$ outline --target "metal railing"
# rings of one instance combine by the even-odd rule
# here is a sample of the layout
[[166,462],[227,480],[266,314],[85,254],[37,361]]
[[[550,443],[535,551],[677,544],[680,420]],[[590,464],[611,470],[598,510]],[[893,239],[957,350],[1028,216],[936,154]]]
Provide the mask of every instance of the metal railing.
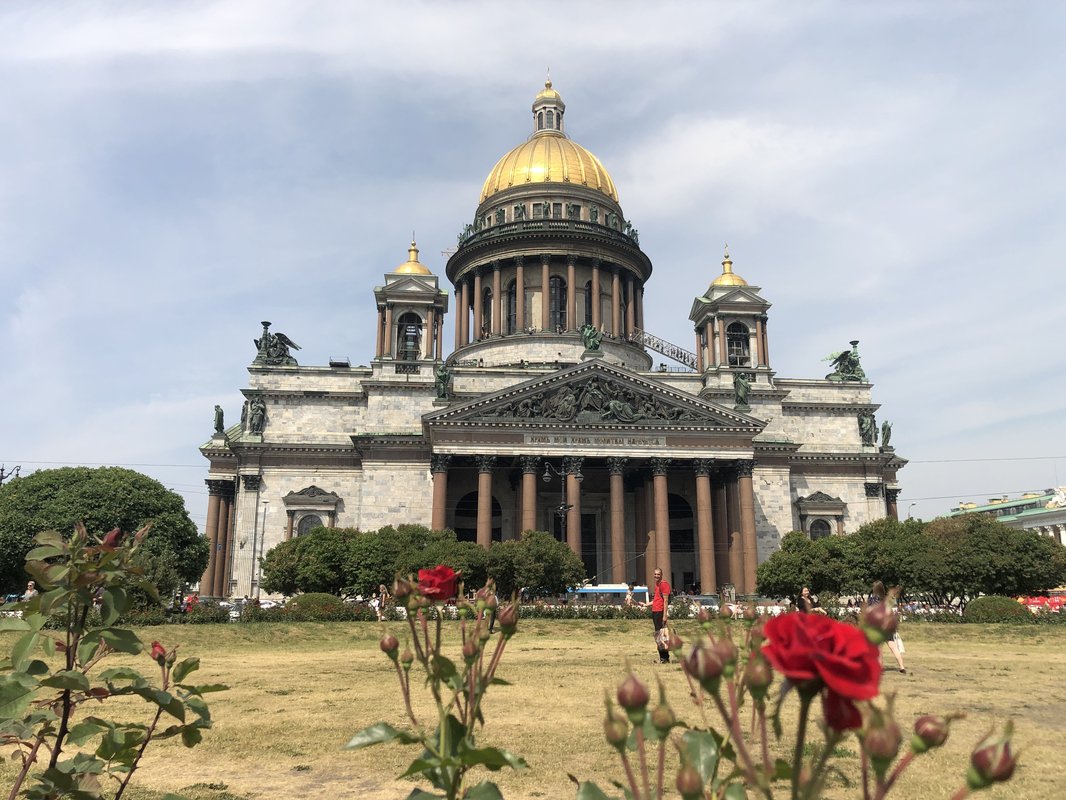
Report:
[[697,358],[696,354],[640,329],[634,329],[628,338],[632,342],[642,345],[686,366],[693,371],[697,369]]

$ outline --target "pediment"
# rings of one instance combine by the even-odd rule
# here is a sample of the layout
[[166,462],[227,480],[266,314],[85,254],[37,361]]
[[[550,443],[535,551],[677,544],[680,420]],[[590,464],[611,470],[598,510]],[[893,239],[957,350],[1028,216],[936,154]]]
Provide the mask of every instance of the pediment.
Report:
[[595,360],[558,371],[549,376],[526,381],[509,388],[426,415],[423,420],[429,427],[439,423],[560,425],[584,428],[605,427],[615,429],[620,426],[636,428],[660,427],[707,428],[753,435],[762,430],[764,423],[754,418],[692,396],[667,385],[617,366]]
[[825,505],[836,505],[843,506],[844,504],[841,498],[831,496],[821,491],[817,491],[806,497],[801,497],[797,499],[796,504],[802,506]]
[[385,291],[390,294],[396,293],[413,292],[421,293],[437,291],[438,283],[436,276],[422,276],[404,275],[391,279],[387,278],[385,287],[378,287],[377,291]]

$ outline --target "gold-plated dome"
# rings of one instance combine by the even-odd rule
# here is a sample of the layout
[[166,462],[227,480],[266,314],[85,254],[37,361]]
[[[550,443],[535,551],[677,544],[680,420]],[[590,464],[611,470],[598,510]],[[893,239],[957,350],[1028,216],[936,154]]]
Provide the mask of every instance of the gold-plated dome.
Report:
[[559,106],[565,110],[565,105],[562,100],[561,96],[558,91],[554,90],[551,80],[546,80],[544,88],[536,96],[533,104],[535,109],[538,104],[545,102],[550,102]]
[[723,263],[723,273],[712,282],[710,286],[748,286],[747,281],[737,274],[733,273],[732,267],[733,263],[726,248]]
[[432,275],[432,272],[425,265],[418,261],[418,257],[419,251],[414,240],[412,240],[408,253],[408,261],[398,266],[393,272],[395,274],[407,274]]
[[502,157],[491,171],[483,186],[481,197],[481,203],[494,194],[509,188],[537,183],[567,183],[581,185],[601,192],[616,202],[618,198],[612,178],[600,161],[589,151],[557,132],[545,131],[537,134]]

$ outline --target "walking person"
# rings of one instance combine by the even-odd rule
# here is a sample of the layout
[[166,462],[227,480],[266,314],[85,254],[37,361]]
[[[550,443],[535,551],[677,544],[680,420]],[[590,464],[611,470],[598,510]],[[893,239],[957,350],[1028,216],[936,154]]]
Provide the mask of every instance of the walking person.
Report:
[[797,599],[797,610],[802,613],[813,613],[826,615],[827,613],[821,606],[817,598],[810,593],[809,587],[803,586],[800,594]]
[[[897,629],[894,633],[892,638],[887,641],[886,644],[896,660],[900,673],[906,674],[903,657],[905,651],[905,647]],[[886,606],[896,619],[898,626],[899,616],[899,599],[902,591],[900,586],[897,585],[888,590],[886,597]]]
[[[882,581],[878,580],[873,583],[871,594],[868,600],[868,605],[873,606],[879,604],[885,604],[886,608],[891,608],[888,599],[888,594]],[[893,637],[886,642],[889,649],[896,661],[899,672],[905,674],[906,670],[904,664],[901,653]]]
[[651,606],[656,643],[659,657],[659,663],[670,663],[670,653],[667,641],[659,633],[668,626],[669,600],[672,589],[669,583],[663,579],[663,573],[660,568],[656,568],[653,573],[655,585],[653,598]]

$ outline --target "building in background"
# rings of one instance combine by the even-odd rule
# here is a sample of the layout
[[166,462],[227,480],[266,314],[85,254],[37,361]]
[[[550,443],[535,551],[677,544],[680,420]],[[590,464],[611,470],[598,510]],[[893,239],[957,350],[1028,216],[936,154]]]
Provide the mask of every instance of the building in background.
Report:
[[999,521],[1013,528],[1032,531],[1052,538],[1060,544],[1066,544],[1066,486],[1056,489],[1049,489],[1044,492],[1029,492],[1014,500],[1005,497],[989,499],[984,505],[971,502],[962,502],[946,516],[952,517],[970,513],[977,513],[995,517]]
[[[484,182],[476,209],[446,265],[447,292],[411,243],[407,258],[376,287],[375,352],[369,366],[297,364],[295,342],[263,322],[240,424],[217,432],[200,450],[210,463],[207,531],[213,555],[200,587],[207,597],[256,594],[259,556],[280,542],[321,525],[367,529],[417,522],[487,546],[530,529],[549,530],[582,557],[590,580],[651,583],[651,570],[661,565],[675,586],[753,593],[756,564],[777,549],[782,534],[799,528],[813,537],[849,533],[868,521],[896,515],[897,472],[905,463],[889,444],[890,425],[877,426],[871,387],[860,364],[856,341],[834,357],[832,374],[816,378],[778,378],[772,366],[768,300],[736,271],[727,251],[720,269],[686,264],[665,285],[652,283],[653,267],[605,166],[567,135],[567,107],[549,81],[532,103],[532,134],[497,161]],[[701,288],[691,304],[694,341],[682,348],[645,330],[646,291],[671,299]],[[454,302],[454,340],[445,355],[444,320]]]

